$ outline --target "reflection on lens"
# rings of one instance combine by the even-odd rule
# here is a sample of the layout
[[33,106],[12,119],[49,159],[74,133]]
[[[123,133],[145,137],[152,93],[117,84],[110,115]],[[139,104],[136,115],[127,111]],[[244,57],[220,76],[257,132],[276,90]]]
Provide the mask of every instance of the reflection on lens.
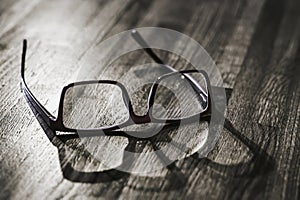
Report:
[[159,119],[181,119],[193,116],[201,113],[206,110],[208,103],[207,87],[206,80],[203,74],[198,72],[188,73],[181,73],[172,73],[171,75],[163,76],[157,84],[157,88],[155,92],[154,103],[152,109],[152,117]]
[[122,90],[117,85],[97,83],[98,84],[88,84],[76,85],[70,88],[66,91],[64,100],[63,109],[63,122],[66,127],[76,129],[85,129],[102,128],[115,125],[118,125],[125,122],[129,117],[128,109],[127,109],[122,96]]

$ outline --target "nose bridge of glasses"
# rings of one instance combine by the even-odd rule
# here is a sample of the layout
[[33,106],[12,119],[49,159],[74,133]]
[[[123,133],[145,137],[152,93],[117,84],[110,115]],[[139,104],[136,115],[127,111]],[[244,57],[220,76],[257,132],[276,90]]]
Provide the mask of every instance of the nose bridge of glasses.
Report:
[[137,115],[134,110],[131,101],[129,104],[129,113],[131,121],[135,124],[141,124],[150,123],[151,121],[150,115],[149,112],[149,101],[148,103],[146,113],[142,115]]
[[136,115],[133,111],[130,115],[132,121],[136,124],[141,124],[150,123],[151,121],[150,117],[148,113],[148,112],[144,115],[142,116]]
[[123,93],[123,98],[124,102],[127,107],[128,108],[130,121],[131,121],[135,124],[139,124],[148,123],[151,121],[148,113],[149,113],[147,108],[147,110],[146,114],[141,116],[137,115],[134,111],[133,107],[132,102],[129,98],[128,94],[124,95]]

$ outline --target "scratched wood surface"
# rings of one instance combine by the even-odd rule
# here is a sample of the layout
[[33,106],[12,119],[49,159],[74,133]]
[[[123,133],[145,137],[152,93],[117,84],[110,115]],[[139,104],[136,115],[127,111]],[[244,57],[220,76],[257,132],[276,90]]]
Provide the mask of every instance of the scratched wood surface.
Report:
[[[300,0],[198,0],[178,1],[164,0],[160,1],[108,0],[75,1],[15,0],[0,0],[0,7],[0,134],[1,138],[0,155],[0,199],[61,199],[141,199],[181,199],[185,198],[206,199],[299,199],[300,177],[299,101],[300,93],[300,17],[299,12]],[[51,112],[56,113],[60,92],[63,86],[76,80],[79,75],[78,62],[83,55],[97,44],[112,35],[131,28],[153,26],[169,28],[186,34],[202,44],[217,64],[222,76],[225,86],[233,89],[227,107],[225,124],[233,129],[230,131],[224,130],[216,146],[207,158],[200,158],[196,155],[192,155],[178,161],[157,173],[142,176],[108,169],[83,155],[80,141],[59,139],[48,129],[37,121],[26,102],[19,88],[21,43],[23,38],[27,38],[29,42],[27,61],[26,78],[35,95]],[[148,58],[141,52],[133,52],[130,56],[122,58],[110,67],[105,69],[100,77],[118,78],[124,75],[136,61],[143,63]],[[130,146],[124,138],[105,139],[104,155],[111,153],[108,146],[117,144],[130,151]],[[161,51],[164,60],[177,69],[182,69],[186,67],[176,56]],[[121,153],[116,153],[116,157],[103,157],[117,163]],[[137,152],[148,148],[146,144],[139,144]],[[99,172],[88,169],[92,166],[98,168]]]

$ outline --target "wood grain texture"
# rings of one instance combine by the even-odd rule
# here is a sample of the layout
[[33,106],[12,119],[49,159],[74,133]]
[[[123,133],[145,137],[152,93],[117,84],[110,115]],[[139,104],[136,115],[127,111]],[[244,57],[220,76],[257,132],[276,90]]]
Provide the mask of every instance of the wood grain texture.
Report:
[[[0,0],[0,7],[0,170],[1,199],[99,199],[186,199],[299,199],[300,177],[300,140],[299,135],[300,103],[300,17],[299,12],[300,2],[296,0],[190,0],[184,1],[158,0],[154,1],[142,0],[138,1],[132,0],[50,1],[42,0],[28,1]],[[19,88],[21,43],[23,38],[29,39],[29,46],[27,60],[26,78],[35,95],[48,110],[55,114],[57,110],[59,95],[63,86],[76,80],[83,64],[81,59],[101,41],[120,32],[134,27],[158,26],[177,30],[190,36],[203,45],[216,62],[224,80],[224,85],[233,89],[226,112],[228,120],[224,123],[231,131],[225,129],[214,149],[207,158],[200,159],[196,154],[180,160],[154,174],[143,176],[112,170],[105,173],[100,172],[106,168],[83,153],[82,144],[78,139],[67,140],[55,137],[53,132],[37,122]],[[132,64],[149,62],[149,58],[139,50],[123,57],[109,66],[101,65],[98,71],[100,77],[119,78],[131,70]],[[145,142],[132,143],[122,138],[109,138],[104,141],[105,145],[114,144],[122,144],[127,150],[141,152],[149,150],[149,144]],[[177,69],[185,69],[188,65],[172,54],[158,51],[165,61]],[[99,173],[89,171],[94,168],[99,168]],[[146,102],[139,102],[142,106]],[[106,149],[108,156],[110,149]]]

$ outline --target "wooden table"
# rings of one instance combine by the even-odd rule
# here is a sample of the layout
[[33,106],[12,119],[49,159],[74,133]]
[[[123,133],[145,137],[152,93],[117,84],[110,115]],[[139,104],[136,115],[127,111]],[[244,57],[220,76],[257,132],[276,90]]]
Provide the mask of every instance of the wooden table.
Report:
[[[154,1],[144,0],[92,0],[88,1],[78,0],[50,0],[1,0],[0,7],[0,118],[1,154],[0,173],[1,199],[69,199],[130,199],[187,199],[299,199],[300,177],[299,101],[300,93],[300,29],[299,0],[228,0],[221,1],[211,0],[190,0],[186,1],[158,0]],[[26,38],[30,41],[27,59],[26,79],[33,92],[45,107],[55,114],[57,108],[60,91],[65,84],[75,81],[78,76],[78,60],[94,45],[119,32],[134,28],[149,26],[165,27],[184,33],[198,41],[208,52],[217,64],[224,81],[224,86],[233,88],[226,112],[226,118],[233,123],[235,131],[231,132],[224,130],[213,151],[204,159],[193,155],[178,161],[166,168],[157,176],[143,176],[113,171],[104,173],[98,172],[84,173],[76,171],[68,164],[71,158],[80,161],[82,155],[73,147],[74,143],[60,140],[46,127],[41,127],[28,106],[20,90],[20,62],[22,38]],[[126,66],[123,70],[113,67],[106,71],[104,75],[108,77],[121,75],[138,58],[143,61],[142,53],[120,59],[117,64]],[[164,60],[178,69],[182,68],[177,57],[163,53]],[[83,162],[83,168],[93,162],[88,159]]]

